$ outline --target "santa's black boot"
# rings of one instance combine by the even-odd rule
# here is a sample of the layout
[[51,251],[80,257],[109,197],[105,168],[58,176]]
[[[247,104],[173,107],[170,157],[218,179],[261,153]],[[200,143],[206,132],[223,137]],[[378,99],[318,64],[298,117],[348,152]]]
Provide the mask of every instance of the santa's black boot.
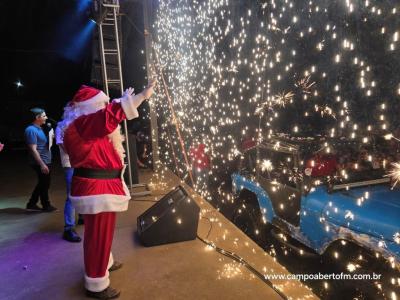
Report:
[[94,292],[87,290],[86,291],[86,296],[92,298],[100,299],[104,300],[111,299],[115,299],[119,297],[120,295],[120,291],[117,290],[110,287],[110,286],[105,289],[105,290],[98,292]]

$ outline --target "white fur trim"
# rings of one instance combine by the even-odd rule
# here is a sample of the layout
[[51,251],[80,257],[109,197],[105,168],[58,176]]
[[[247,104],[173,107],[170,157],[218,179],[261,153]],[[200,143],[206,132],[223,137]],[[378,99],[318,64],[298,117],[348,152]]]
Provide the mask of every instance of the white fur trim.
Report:
[[108,287],[110,283],[109,277],[109,273],[108,269],[113,265],[114,261],[112,252],[110,252],[110,254],[105,277],[98,278],[94,278],[88,277],[85,273],[85,285],[86,289],[87,289],[94,292],[98,292],[102,291]]
[[138,94],[136,95],[127,95],[123,97],[120,99],[122,108],[128,120],[130,120],[139,117],[139,113],[138,113],[137,109],[140,105],[145,99],[143,95],[142,94]]
[[96,278],[89,277],[85,274],[84,279],[85,277],[85,288],[90,291],[95,292],[100,292],[104,290],[110,285],[109,274],[108,270],[107,269],[105,276]]
[[80,102],[74,102],[73,106],[74,105],[76,107],[86,107],[93,106],[97,107],[99,103],[100,104],[103,104],[108,103],[110,98],[102,91],[100,91],[97,95],[87,100]]
[[70,196],[71,201],[77,213],[82,214],[96,214],[102,212],[116,212],[127,211],[128,207],[130,196],[125,195],[103,194],[98,195],[80,196]]
[[58,123],[57,128],[59,128],[60,134],[60,142],[61,144],[64,137],[64,133],[72,122],[78,118],[83,115],[88,115],[96,112],[106,107],[106,103],[109,101],[109,97],[101,91],[97,95],[91,99],[81,103],[72,105],[67,105],[64,109],[63,118],[62,116],[62,121]]
[[[119,156],[121,159],[122,163],[124,163],[125,151],[125,150],[122,143],[125,140],[123,135],[121,133],[120,125],[118,125],[116,129],[111,133],[108,136],[114,148],[117,152]],[[123,173],[125,169],[125,167],[122,172]]]
[[74,196],[70,195],[71,202],[75,209],[77,213],[82,214],[96,214],[102,212],[117,212],[126,211],[128,208],[129,200],[131,199],[129,190],[124,181],[123,177],[126,167],[124,166],[121,173],[121,177],[123,188],[125,195],[105,194],[96,195],[80,196]]

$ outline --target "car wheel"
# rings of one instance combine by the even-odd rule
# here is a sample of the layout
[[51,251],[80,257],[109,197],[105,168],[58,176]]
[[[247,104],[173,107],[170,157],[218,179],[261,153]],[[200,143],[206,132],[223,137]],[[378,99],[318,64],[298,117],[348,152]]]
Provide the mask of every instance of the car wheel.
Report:
[[[376,262],[366,250],[357,245],[350,242],[347,242],[343,244],[337,243],[329,247],[322,257],[324,268],[332,273],[358,274],[373,274],[374,270],[376,266]],[[324,299],[338,299],[342,298],[347,299],[358,299],[362,300],[377,299],[385,299],[381,291],[372,280],[353,280],[347,279],[349,280],[330,280],[329,284],[329,288],[322,292],[322,294],[326,293],[326,297],[324,294]],[[348,271],[347,267],[349,262],[354,263],[358,268],[352,273]],[[335,259],[335,252],[344,257],[346,259]],[[363,260],[358,260],[359,255],[360,256],[364,257]]]
[[239,198],[238,206],[236,204],[235,210],[232,217],[232,222],[242,231],[259,245],[264,248],[267,243],[267,234],[269,225],[263,223],[262,218],[261,212],[259,206],[253,203],[247,199],[243,199]]
[[328,285],[326,289],[322,288],[323,289],[320,294],[321,298],[329,300],[344,299],[371,300],[380,299],[385,299],[381,291],[371,283],[365,282],[360,281],[362,280],[330,280]]
[[273,243],[276,249],[278,249],[280,255],[285,255],[285,256],[289,253],[293,255],[297,258],[300,258],[305,260],[309,259],[315,261],[316,259],[320,261],[320,255],[310,248],[291,237],[289,234],[283,232],[277,228],[273,228],[270,232],[273,239]]

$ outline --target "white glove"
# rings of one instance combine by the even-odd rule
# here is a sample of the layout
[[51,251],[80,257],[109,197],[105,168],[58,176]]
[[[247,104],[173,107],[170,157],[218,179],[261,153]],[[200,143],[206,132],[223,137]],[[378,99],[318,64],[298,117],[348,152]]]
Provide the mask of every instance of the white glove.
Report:
[[130,87],[127,89],[126,89],[122,96],[123,98],[128,97],[134,95],[134,88]]

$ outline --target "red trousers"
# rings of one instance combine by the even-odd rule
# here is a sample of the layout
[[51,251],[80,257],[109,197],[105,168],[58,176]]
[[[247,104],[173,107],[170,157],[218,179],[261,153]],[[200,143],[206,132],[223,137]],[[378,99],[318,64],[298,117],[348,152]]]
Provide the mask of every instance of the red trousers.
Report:
[[108,268],[112,266],[113,261],[111,249],[115,226],[116,216],[116,212],[104,212],[96,214],[84,214],[84,221],[85,226],[84,235],[84,244],[83,242],[84,249],[85,279],[85,288],[94,292],[98,292],[103,290],[109,286],[109,277]]

